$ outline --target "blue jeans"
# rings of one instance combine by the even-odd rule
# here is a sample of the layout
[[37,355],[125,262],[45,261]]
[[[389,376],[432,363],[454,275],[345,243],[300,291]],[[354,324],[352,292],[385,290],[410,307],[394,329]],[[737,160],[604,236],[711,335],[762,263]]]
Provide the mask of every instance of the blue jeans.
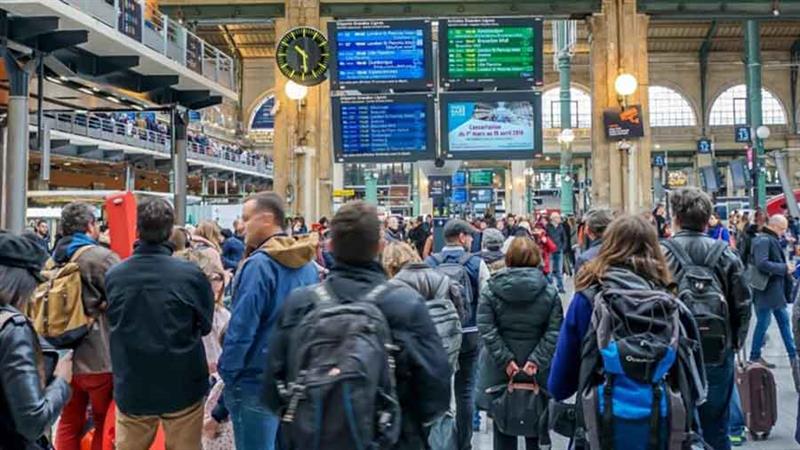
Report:
[[743,434],[745,426],[743,412],[742,413],[741,401],[738,389],[734,387],[731,398],[729,410],[730,417],[729,432],[730,436],[739,436]]
[[459,359],[459,368],[455,375],[456,418],[457,444],[459,450],[472,450],[473,414],[475,410],[475,400],[474,393],[477,375],[479,350],[479,332],[464,333]]
[[557,251],[552,253],[550,257],[551,258],[550,262],[551,276],[555,278],[557,286],[560,291],[564,291],[563,270],[564,255],[563,251]]
[[765,336],[770,325],[772,316],[774,316],[779,328],[789,358],[792,359],[796,358],[796,349],[793,338],[789,316],[786,307],[775,308],[761,307],[757,305],[756,310],[757,323],[755,328],[750,356],[750,360],[753,361],[760,359]]
[[260,393],[242,389],[238,387],[230,388],[226,386],[225,391],[225,404],[229,411],[234,430],[234,436],[237,450],[274,450],[276,446],[276,438],[279,422],[278,418],[262,403]]
[[734,352],[730,352],[721,366],[706,366],[708,386],[707,400],[698,410],[702,435],[705,441],[715,450],[730,450],[731,446],[729,438],[730,420],[730,410],[731,396],[734,389]]

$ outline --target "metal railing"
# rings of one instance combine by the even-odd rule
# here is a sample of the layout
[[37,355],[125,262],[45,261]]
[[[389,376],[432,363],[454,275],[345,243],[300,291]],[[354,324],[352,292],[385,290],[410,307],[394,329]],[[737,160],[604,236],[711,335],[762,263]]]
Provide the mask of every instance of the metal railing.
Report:
[[171,59],[212,81],[232,90],[236,90],[236,83],[233,59],[215,47],[205,42],[180,24],[159,11],[153,3],[145,0],[60,0],[95,18],[126,36]]
[[[50,129],[72,134],[157,152],[166,155],[170,155],[172,150],[170,134],[140,127],[132,122],[119,121],[110,116],[100,116],[93,114],[62,112],[46,112],[43,117],[50,124]],[[267,175],[272,175],[272,163],[263,157],[244,152],[240,153],[221,148],[225,146],[213,141],[202,144],[191,141],[187,143],[188,157],[193,160],[221,165],[233,169],[246,170]],[[31,125],[36,126],[36,116],[32,114]]]

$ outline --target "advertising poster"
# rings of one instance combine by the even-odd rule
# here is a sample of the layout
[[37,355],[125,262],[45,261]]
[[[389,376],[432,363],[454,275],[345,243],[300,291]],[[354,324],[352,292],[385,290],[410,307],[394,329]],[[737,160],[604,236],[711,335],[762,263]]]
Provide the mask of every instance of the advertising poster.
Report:
[[607,138],[611,140],[620,140],[632,138],[644,137],[644,127],[640,105],[633,105],[622,110],[614,108],[605,110],[603,115],[604,119],[604,124]]
[[496,102],[455,102],[447,105],[447,109],[449,146],[452,150],[462,152],[491,150],[500,153],[507,151],[532,151],[534,147],[534,112],[532,104],[527,101],[511,102],[500,101]]

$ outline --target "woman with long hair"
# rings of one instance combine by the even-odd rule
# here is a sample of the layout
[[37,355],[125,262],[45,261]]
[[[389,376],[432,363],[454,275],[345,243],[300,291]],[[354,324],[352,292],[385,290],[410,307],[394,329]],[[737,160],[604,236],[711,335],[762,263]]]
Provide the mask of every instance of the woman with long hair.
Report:
[[223,266],[222,253],[222,246],[223,238],[220,227],[214,222],[209,220],[200,222],[195,230],[191,234],[191,241],[190,245],[192,249],[199,251],[218,262],[220,266]]
[[[494,387],[507,384],[517,376],[535,380],[537,385],[542,385],[546,382],[563,316],[561,301],[557,291],[548,281],[541,268],[542,252],[532,239],[525,237],[517,237],[512,240],[505,258],[507,268],[494,274],[481,293],[477,314],[477,325],[484,344],[480,354],[477,393],[477,404],[491,413],[493,397],[489,392]],[[517,436],[508,434],[495,424],[493,449],[498,450],[517,450]],[[540,429],[538,435],[525,437],[526,449],[539,449],[539,444],[550,445],[550,440],[546,430]],[[545,411],[548,400],[543,392],[537,397],[541,411]]]
[[578,389],[582,342],[590,327],[593,305],[594,293],[601,287],[624,289],[659,290],[668,290],[672,283],[672,279],[667,262],[661,250],[655,229],[649,221],[639,215],[620,217],[614,220],[604,234],[601,250],[597,257],[584,265],[575,280],[575,294],[571,302],[561,329],[554,359],[548,382],[548,386],[552,395],[556,400],[561,401],[571,397]]

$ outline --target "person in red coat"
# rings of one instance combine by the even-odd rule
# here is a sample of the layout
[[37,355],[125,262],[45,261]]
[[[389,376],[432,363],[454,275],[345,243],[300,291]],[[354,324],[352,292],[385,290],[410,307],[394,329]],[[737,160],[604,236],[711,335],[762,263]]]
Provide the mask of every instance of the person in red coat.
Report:
[[557,250],[556,244],[548,236],[544,227],[541,223],[537,223],[533,232],[533,237],[536,243],[538,244],[542,251],[542,261],[544,274],[550,277],[550,262],[551,254]]

